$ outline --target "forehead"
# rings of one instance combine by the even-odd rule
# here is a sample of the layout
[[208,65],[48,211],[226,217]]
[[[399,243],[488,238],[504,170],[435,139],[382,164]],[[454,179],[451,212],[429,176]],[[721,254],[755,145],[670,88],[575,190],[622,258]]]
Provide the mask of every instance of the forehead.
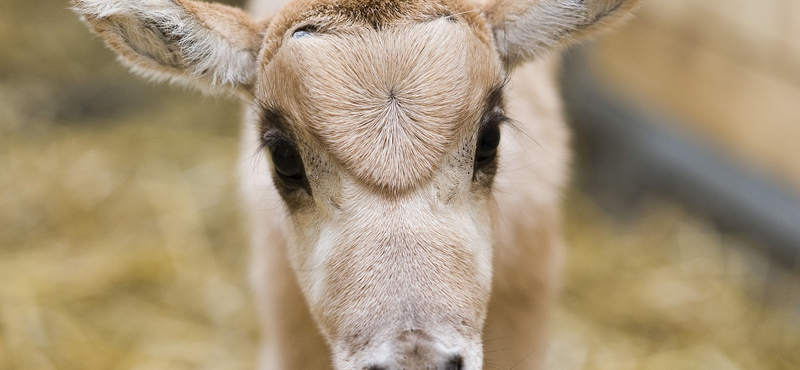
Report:
[[[475,132],[490,95],[502,80],[500,65],[491,43],[484,36],[485,28],[477,28],[442,5],[403,16],[401,6],[412,2],[377,2],[373,11],[385,11],[381,14],[329,4],[307,18],[300,17],[284,31],[281,46],[266,64],[259,90],[265,93],[263,99],[286,115],[294,134],[318,141],[342,167],[364,182],[385,190],[402,191],[432,176],[446,154]],[[311,27],[319,31],[312,36],[291,39],[284,36],[298,27]],[[336,19],[347,21],[335,23]]]

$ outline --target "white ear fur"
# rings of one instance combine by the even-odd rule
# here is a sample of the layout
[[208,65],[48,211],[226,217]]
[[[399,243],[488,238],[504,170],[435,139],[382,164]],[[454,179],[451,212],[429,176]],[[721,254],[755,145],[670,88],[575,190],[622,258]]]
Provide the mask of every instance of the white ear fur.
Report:
[[608,27],[630,13],[640,0],[491,0],[484,7],[484,11],[493,29],[496,44],[502,56],[512,65],[569,45],[574,42]]
[[236,87],[252,83],[257,68],[256,61],[260,46],[262,25],[254,21],[242,10],[224,5],[185,0],[74,0],[74,10],[82,16],[82,20],[96,33],[104,39],[109,48],[118,53],[120,60],[134,71],[150,78],[197,84],[202,88],[224,86]]

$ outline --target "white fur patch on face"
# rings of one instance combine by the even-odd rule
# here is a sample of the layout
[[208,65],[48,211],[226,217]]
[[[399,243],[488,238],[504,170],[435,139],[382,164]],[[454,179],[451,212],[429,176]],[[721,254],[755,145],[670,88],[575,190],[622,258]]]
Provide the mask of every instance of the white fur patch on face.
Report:
[[325,293],[327,288],[328,274],[326,265],[334,254],[335,242],[338,239],[336,230],[331,225],[327,223],[321,226],[317,243],[311,248],[310,253],[303,265],[304,270],[302,275],[306,281],[305,285],[306,289],[306,299],[311,307],[320,307],[322,301],[325,297]]
[[395,198],[368,191],[358,183],[348,182],[344,189],[339,211],[325,220],[313,212],[300,212],[292,216],[296,223],[315,226],[306,229],[318,232],[296,238],[302,244],[289,246],[299,280],[311,309],[330,341],[348,340],[357,332],[355,341],[369,340],[380,344],[379,335],[393,335],[394,331],[418,325],[427,332],[458,336],[471,331],[478,339],[491,283],[492,251],[488,201],[484,195],[475,195],[468,189],[462,189],[446,204],[442,203],[433,183],[406,196]]

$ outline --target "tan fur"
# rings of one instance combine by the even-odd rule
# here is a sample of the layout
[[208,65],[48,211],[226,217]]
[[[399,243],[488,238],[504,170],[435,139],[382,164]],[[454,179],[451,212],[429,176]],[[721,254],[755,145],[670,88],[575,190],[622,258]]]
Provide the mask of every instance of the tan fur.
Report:
[[[253,93],[243,134],[242,194],[250,212],[252,239],[251,281],[263,330],[261,370],[331,368],[352,370],[427,369],[478,369],[493,366],[537,369],[545,352],[544,332],[548,310],[557,287],[561,256],[559,194],[567,180],[569,156],[567,134],[554,81],[554,63],[543,56],[622,17],[637,1],[499,0],[477,5],[464,0],[295,0],[282,7],[256,0],[250,9],[265,20],[255,21],[234,8],[185,0],[75,0],[75,8],[125,63],[149,76],[229,86]],[[482,134],[503,111],[516,122],[504,128],[496,163],[475,167],[476,148]],[[303,162],[302,182],[289,184],[270,165],[268,153],[277,141],[296,149]],[[516,68],[515,77],[508,83],[509,68]]]
[[[271,61],[269,70],[262,72],[268,85],[271,79],[291,79],[298,90],[286,95],[277,95],[267,103],[292,108],[288,113],[308,131],[317,136],[335,160],[359,179],[396,194],[430,179],[445,153],[451,150],[464,129],[463,121],[479,121],[481,111],[470,107],[481,107],[489,89],[502,83],[501,71],[497,65],[492,68],[495,56],[486,52],[486,45],[473,41],[467,27],[454,27],[452,23],[445,20],[417,25],[399,25],[382,32],[371,32],[358,37],[323,36],[331,40],[311,40],[289,44]],[[391,48],[374,48],[369,45],[391,45]],[[413,160],[416,166],[407,166]]]

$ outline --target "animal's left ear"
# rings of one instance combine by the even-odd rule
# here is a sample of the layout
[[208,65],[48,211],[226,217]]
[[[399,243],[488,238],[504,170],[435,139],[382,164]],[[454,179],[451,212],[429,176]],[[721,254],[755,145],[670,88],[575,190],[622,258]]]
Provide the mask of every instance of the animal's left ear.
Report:
[[266,28],[267,22],[255,22],[242,10],[224,5],[186,0],[73,0],[75,10],[97,35],[103,38],[109,48],[118,53],[121,61],[135,71],[148,77],[189,82],[202,88],[222,86],[237,87],[252,84],[257,68],[256,61],[262,38],[262,31]]
[[483,6],[483,10],[492,28],[497,46],[504,59],[513,65],[564,47],[576,41],[609,27],[630,13],[639,0],[491,0]]

